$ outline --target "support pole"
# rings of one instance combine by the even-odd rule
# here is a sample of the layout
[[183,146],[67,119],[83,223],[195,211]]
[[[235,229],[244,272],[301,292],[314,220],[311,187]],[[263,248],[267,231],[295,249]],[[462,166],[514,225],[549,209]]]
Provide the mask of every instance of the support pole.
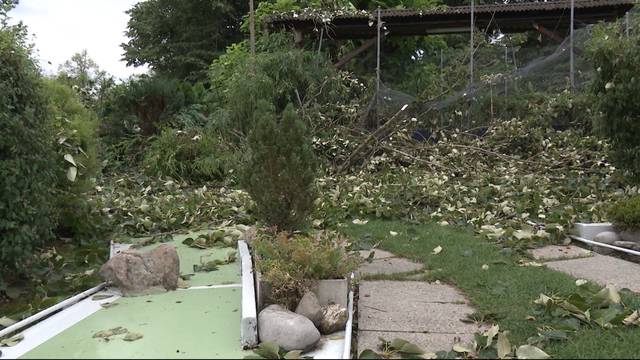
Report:
[[506,75],[509,70],[508,59],[508,48],[505,42],[504,56],[505,66],[505,73],[503,77],[504,79],[504,96],[508,96],[508,82],[507,77]]
[[629,12],[626,12],[625,17],[625,27],[626,37],[629,37],[629,30],[630,26],[629,21]]
[[249,16],[250,38],[250,46],[251,54],[252,58],[255,58],[255,17],[254,4],[254,0],[249,0],[249,8],[250,12]]
[[474,14],[475,6],[474,4],[475,0],[471,0],[470,9],[471,16],[470,23],[470,82],[469,86],[473,84],[474,72],[474,33],[475,23]]
[[574,0],[571,0],[570,24],[570,80],[571,92],[573,92],[575,87],[574,62],[574,4]]
[[322,44],[323,41],[324,27],[322,27],[320,35],[318,50],[318,54],[322,53],[321,52]]
[[381,31],[382,25],[381,20],[380,9],[378,6],[377,13],[377,51],[376,58],[377,62],[376,71],[376,98],[380,90],[380,84],[381,72],[380,65],[381,43]]
[[376,119],[375,118],[376,123],[375,126],[377,129],[379,122],[378,113],[379,103],[378,103],[380,96],[381,74],[381,66],[380,62],[381,48],[381,30],[382,26],[380,9],[378,6],[377,13],[377,53],[376,82],[376,99],[375,103],[376,109],[375,113]]
[[444,93],[444,71],[443,73],[444,66],[444,62],[443,49],[440,49],[440,71],[441,89],[441,93]]

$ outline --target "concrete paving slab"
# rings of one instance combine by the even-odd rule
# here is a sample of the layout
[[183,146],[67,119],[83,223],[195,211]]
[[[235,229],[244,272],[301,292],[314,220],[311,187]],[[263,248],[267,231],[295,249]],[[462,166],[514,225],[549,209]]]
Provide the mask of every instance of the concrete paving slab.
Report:
[[595,254],[594,257],[578,259],[549,262],[545,263],[549,268],[569,274],[577,278],[590,280],[602,285],[613,284],[619,289],[626,288],[632,291],[640,293],[640,264],[637,264],[613,257]]
[[388,275],[392,274],[410,272],[422,269],[424,265],[402,258],[382,258],[384,259],[375,260],[370,263],[365,263],[356,271],[360,274],[383,274]]
[[396,255],[390,252],[384,250],[378,249],[374,249],[370,250],[363,250],[359,251],[360,256],[364,258],[368,258],[371,252],[374,252],[374,256],[373,259],[376,260],[397,257]]
[[458,290],[451,286],[443,284],[436,284],[424,282],[400,281],[388,281],[364,281],[360,282],[359,289],[360,303],[364,303],[372,306],[376,306],[386,303],[394,303],[403,299],[408,300],[426,302],[453,303],[466,303],[466,298]]
[[593,252],[576,246],[567,246],[551,245],[536,249],[529,250],[529,254],[536,260],[541,261],[548,261],[561,260],[581,258],[589,257],[593,256]]
[[358,354],[367,349],[377,350],[380,343],[379,337],[381,337],[388,341],[398,338],[406,340],[417,345],[423,350],[428,353],[435,353],[439,351],[450,351],[457,338],[466,343],[470,343],[474,338],[473,334],[457,334],[435,333],[396,332],[370,331],[358,331],[358,346],[357,348]]
[[453,288],[446,285],[435,285],[426,283],[393,281],[365,282],[361,284],[359,303],[359,329],[376,331],[429,332],[460,334],[472,334],[480,329],[479,325],[463,323],[459,321],[475,311],[467,305],[462,295]]

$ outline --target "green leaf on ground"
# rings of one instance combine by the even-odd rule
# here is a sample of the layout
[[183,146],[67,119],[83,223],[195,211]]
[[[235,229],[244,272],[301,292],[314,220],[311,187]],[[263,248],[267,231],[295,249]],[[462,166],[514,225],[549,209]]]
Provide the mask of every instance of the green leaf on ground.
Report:
[[551,357],[543,351],[537,347],[532,345],[523,345],[518,347],[516,351],[516,355],[518,359],[547,359]]
[[24,334],[18,334],[12,337],[0,340],[0,347],[12,347],[16,345],[21,342],[24,338]]
[[143,338],[143,334],[139,333],[132,332],[128,332],[123,339],[124,341],[131,342],[136,341]]

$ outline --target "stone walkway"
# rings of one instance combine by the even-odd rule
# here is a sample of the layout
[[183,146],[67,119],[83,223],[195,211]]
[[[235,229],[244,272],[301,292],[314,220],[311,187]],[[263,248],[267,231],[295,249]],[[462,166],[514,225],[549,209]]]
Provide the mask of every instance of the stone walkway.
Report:
[[[360,281],[358,308],[358,354],[366,349],[376,350],[380,343],[380,337],[390,341],[396,338],[401,338],[417,345],[427,352],[450,351],[457,339],[467,343],[473,340],[473,334],[481,330],[479,325],[469,324],[459,321],[474,312],[462,294],[452,286],[441,284],[413,281],[365,281]],[[358,273],[371,275],[382,274],[386,275],[412,272],[422,269],[422,265],[377,249],[373,261],[362,266]],[[362,252],[362,257],[368,257],[369,251]]]
[[[387,275],[410,272],[422,269],[423,265],[397,256],[387,251],[375,249],[377,250],[372,250],[374,254],[373,260],[370,263],[366,262],[358,269],[358,274],[379,275]],[[367,258],[372,251],[361,251],[360,254],[363,258]]]
[[547,246],[530,252],[535,259],[544,262],[546,266],[552,269],[566,273],[580,279],[590,280],[601,285],[613,284],[616,288],[621,289],[625,288],[635,292],[640,293],[640,264],[634,263],[610,256],[602,255],[594,253],[576,246]]

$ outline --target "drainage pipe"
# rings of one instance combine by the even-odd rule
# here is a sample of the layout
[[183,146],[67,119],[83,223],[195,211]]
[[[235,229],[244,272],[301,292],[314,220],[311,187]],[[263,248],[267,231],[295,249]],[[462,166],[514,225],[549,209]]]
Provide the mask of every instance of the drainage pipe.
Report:
[[574,240],[582,242],[588,244],[607,248],[623,252],[629,254],[640,256],[640,252],[626,248],[616,246],[608,244],[585,239],[580,237],[571,235],[570,238]]
[[98,292],[104,288],[107,284],[103,283],[102,284],[69,298],[55,305],[37,313],[0,331],[0,338],[12,333],[46,317],[56,312],[72,305]]

